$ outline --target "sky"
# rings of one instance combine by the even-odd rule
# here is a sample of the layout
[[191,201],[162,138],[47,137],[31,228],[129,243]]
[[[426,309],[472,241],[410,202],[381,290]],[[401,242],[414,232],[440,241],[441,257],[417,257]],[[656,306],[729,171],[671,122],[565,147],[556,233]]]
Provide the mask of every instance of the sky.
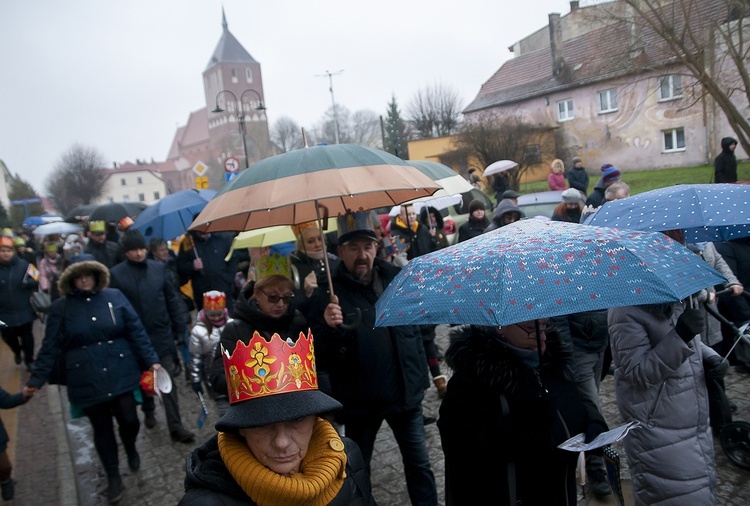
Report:
[[109,166],[137,159],[164,161],[177,128],[185,124],[190,113],[205,106],[202,75],[221,35],[222,6],[231,32],[261,66],[269,126],[282,116],[290,117],[302,127],[312,129],[332,104],[326,72],[342,72],[332,78],[335,101],[352,112],[367,109],[383,115],[393,94],[403,112],[418,91],[437,84],[454,89],[465,107],[484,83],[512,55],[507,48],[530,33],[547,26],[549,13],[568,14],[569,0],[340,0],[0,0],[0,157],[12,174],[18,174],[42,194],[46,194],[45,182],[64,153],[77,143],[99,150]]

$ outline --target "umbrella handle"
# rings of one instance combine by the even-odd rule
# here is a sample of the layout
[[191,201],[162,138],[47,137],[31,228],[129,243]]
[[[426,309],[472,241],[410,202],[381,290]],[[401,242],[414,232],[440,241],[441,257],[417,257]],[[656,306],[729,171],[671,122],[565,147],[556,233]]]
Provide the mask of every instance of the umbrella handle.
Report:
[[338,326],[340,329],[347,330],[351,330],[355,329],[360,325],[362,318],[362,314],[360,308],[356,307],[354,309],[354,317],[351,323],[343,323]]

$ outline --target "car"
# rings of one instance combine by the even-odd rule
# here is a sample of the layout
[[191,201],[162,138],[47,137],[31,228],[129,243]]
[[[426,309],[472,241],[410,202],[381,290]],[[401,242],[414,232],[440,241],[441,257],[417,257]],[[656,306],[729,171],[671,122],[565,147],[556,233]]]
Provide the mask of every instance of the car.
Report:
[[[440,210],[444,224],[444,229],[449,245],[455,244],[458,240],[458,230],[461,225],[467,221],[469,217],[468,208],[471,201],[477,199],[484,203],[488,220],[492,220],[492,215],[493,201],[482,191],[478,189],[473,189],[461,194],[461,203]],[[376,210],[378,214],[384,234],[389,234],[391,217],[389,214],[392,208],[388,207],[386,208],[380,208]]]
[[547,218],[551,218],[555,207],[562,202],[562,191],[546,191],[528,194],[519,195],[517,204],[526,218],[532,218],[536,216],[542,216]]

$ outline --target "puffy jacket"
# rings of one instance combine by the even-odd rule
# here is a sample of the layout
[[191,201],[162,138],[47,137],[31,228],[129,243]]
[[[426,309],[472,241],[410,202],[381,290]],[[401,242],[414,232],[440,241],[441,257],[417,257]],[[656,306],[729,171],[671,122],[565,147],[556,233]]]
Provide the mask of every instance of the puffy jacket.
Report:
[[37,288],[38,282],[26,274],[30,264],[14,255],[8,263],[0,263],[0,320],[10,327],[17,327],[31,322],[37,317],[29,302],[31,295]]
[[589,180],[589,176],[584,167],[572,167],[567,174],[568,183],[571,188],[579,189],[584,195],[588,193]]
[[[64,271],[58,283],[61,295],[50,307],[47,315],[44,340],[36,359],[28,386],[39,388],[48,380],[59,354],[64,352],[67,375],[67,391],[70,402],[85,408],[138,388],[141,373],[159,360],[135,311],[127,299],[119,290],[107,288],[109,275],[105,267],[98,262],[84,261],[72,265]],[[93,292],[83,292],[74,288],[73,281],[80,272],[95,271],[97,282]]]
[[716,500],[716,480],[713,439],[709,423],[708,396],[704,377],[703,360],[709,355],[718,354],[695,338],[688,345],[677,335],[674,326],[681,307],[670,316],[658,317],[654,311],[643,306],[613,307],[608,310],[608,320],[615,373],[615,386],[618,407],[623,421],[639,420],[643,426],[633,431],[623,440],[632,477],[635,504],[712,505]]

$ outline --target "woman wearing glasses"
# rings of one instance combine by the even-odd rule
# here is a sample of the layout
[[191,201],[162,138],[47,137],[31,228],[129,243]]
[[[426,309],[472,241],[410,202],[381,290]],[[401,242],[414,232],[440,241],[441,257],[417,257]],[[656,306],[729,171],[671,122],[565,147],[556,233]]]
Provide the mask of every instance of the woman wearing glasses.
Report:
[[246,283],[241,289],[234,306],[233,320],[228,321],[221,332],[220,345],[216,347],[210,373],[211,386],[218,395],[226,395],[227,388],[221,351],[222,346],[227,352],[232,353],[238,340],[248,343],[256,331],[269,342],[274,334],[279,334],[283,339],[290,338],[296,340],[300,333],[307,334],[308,326],[302,313],[294,308],[294,286],[291,276],[290,258],[275,254],[259,258],[255,268],[257,280]]
[[440,411],[438,423],[445,459],[446,504],[478,504],[491,497],[493,503],[504,505],[529,504],[576,504],[575,472],[578,453],[557,449],[557,445],[579,433],[585,433],[588,442],[606,429],[606,423],[594,406],[581,398],[574,384],[565,376],[570,354],[557,339],[545,320],[535,320],[499,327],[461,326],[452,330],[450,346],[445,355],[446,362],[453,371]]

